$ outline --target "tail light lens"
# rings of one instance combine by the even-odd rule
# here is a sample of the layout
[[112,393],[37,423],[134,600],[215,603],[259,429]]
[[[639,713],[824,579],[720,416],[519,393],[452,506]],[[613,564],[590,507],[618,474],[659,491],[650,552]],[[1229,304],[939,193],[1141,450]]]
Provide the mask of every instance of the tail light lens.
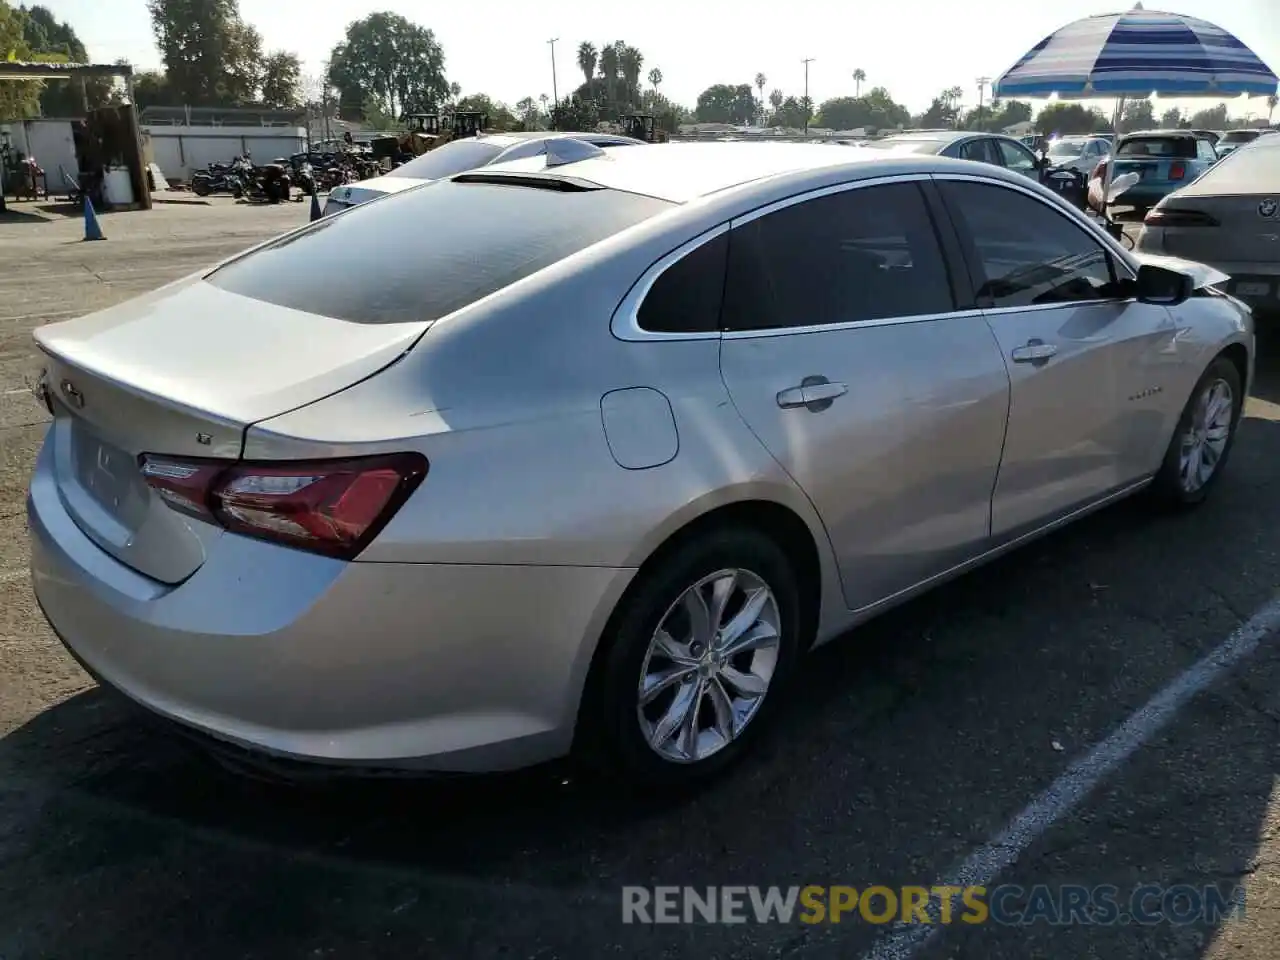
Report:
[[247,463],[176,458],[146,454],[141,459],[142,475],[149,485],[172,509],[220,525],[230,531],[344,559],[352,559],[374,538],[426,476],[428,461],[418,454],[408,453],[336,460]]
[[1214,217],[1199,211],[1184,209],[1156,207],[1149,211],[1144,219],[1144,225],[1166,227],[1195,227],[1200,226],[1215,227],[1220,225]]
[[1181,161],[1175,161],[1170,165],[1169,178],[1172,180],[1181,180],[1185,178],[1187,171],[1187,167],[1185,163]]

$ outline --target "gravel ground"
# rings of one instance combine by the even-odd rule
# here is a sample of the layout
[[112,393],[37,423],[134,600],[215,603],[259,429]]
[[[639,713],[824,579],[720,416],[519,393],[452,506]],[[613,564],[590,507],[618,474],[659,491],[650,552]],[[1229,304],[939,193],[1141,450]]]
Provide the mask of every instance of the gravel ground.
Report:
[[620,890],[623,884],[923,884],[948,876],[1072,765],[1275,597],[1279,580],[1280,348],[1264,337],[1260,374],[1228,475],[1207,507],[1186,517],[1155,519],[1134,502],[1105,511],[883,618],[814,656],[801,677],[803,688],[755,758],[700,794],[664,808],[612,799],[556,769],[448,785],[366,784],[300,789],[261,785],[220,772],[86,677],[58,646],[33,603],[28,577],[23,488],[47,418],[23,388],[34,367],[32,328],[129,298],[305,220],[306,206],[256,207],[219,202],[102,217],[107,243],[81,244],[78,219],[0,219],[0,703],[0,957],[356,958],[857,957],[879,946],[881,957],[1014,959],[1147,957],[1273,960],[1280,937],[1280,804],[1271,803],[1280,764],[1280,655],[1273,634],[1259,630],[1257,649],[1186,705],[1074,807],[1013,852],[999,884],[1244,885],[1246,914],[1223,924],[952,926],[918,951],[885,947],[885,929],[855,919],[838,925],[623,925]]

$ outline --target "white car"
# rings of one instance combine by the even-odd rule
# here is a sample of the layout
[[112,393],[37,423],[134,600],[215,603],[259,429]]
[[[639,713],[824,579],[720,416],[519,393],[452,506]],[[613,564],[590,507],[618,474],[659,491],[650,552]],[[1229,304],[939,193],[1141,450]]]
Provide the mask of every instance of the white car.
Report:
[[1109,155],[1111,144],[1103,138],[1091,136],[1067,136],[1052,140],[1048,143],[1047,155],[1052,166],[1059,169],[1072,169],[1088,177],[1101,161]]
[[452,141],[426,153],[384,175],[335,188],[330,192],[324,211],[326,215],[355,205],[432,181],[447,178],[466,171],[496,163],[543,155],[546,151],[548,141],[569,138],[604,147],[642,145],[643,141],[622,135],[599,133],[562,133],[551,131],[487,134]]

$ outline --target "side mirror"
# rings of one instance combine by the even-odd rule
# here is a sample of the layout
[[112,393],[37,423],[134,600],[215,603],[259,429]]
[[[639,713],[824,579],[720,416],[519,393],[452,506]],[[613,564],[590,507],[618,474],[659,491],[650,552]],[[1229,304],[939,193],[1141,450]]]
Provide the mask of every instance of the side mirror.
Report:
[[1180,304],[1192,296],[1195,286],[1193,278],[1181,272],[1149,264],[1141,264],[1138,270],[1136,282],[1136,297],[1140,302],[1159,305],[1172,306]]

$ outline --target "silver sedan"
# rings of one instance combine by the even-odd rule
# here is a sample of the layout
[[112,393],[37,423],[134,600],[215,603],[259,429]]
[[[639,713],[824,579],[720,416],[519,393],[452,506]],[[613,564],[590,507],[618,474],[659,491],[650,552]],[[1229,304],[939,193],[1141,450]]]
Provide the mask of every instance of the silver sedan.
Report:
[[1219,289],[1220,273],[1177,260],[1143,260],[1024,176],[983,163],[789,144],[705,143],[607,151],[576,148],[456,176],[327,218],[132,302],[35,332],[48,364],[39,389],[53,416],[28,495],[34,590],[65,645],[97,678],[224,751],[328,766],[452,771],[507,770],[573,752],[630,783],[659,788],[715,773],[743,753],[766,726],[805,652],[886,608],[1114,500],[1141,491],[1168,507],[1199,504],[1222,478],[1252,373],[1254,341],[1249,310]]

